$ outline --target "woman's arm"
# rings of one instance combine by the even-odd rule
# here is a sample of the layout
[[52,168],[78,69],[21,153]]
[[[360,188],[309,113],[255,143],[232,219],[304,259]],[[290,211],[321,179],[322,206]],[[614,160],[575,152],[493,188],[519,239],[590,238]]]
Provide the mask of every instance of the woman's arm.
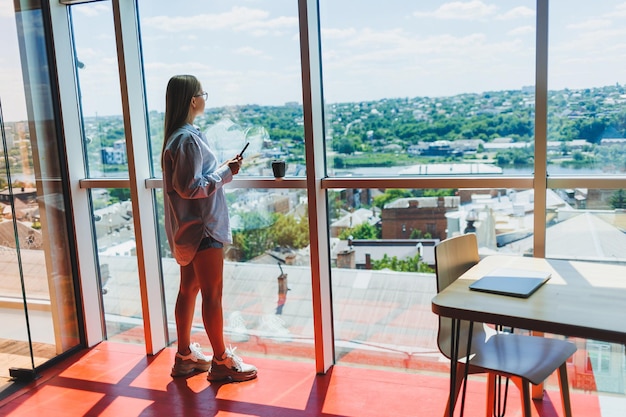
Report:
[[171,154],[172,172],[172,186],[177,193],[183,198],[188,199],[206,198],[224,185],[232,180],[233,173],[229,163],[220,166],[214,171],[207,174],[203,174],[203,162],[202,152],[198,143],[194,140],[188,140],[181,144],[177,149],[175,153]]

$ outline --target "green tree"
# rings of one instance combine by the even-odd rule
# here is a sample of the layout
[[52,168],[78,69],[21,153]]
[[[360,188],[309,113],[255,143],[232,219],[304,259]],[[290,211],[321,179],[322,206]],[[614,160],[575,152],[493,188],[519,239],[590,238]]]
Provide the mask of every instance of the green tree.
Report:
[[233,232],[233,245],[239,251],[241,260],[246,261],[262,254],[272,246],[270,235],[270,228],[271,220],[265,215],[256,211],[250,212],[242,212],[238,213],[241,218],[243,228]]
[[575,128],[577,131],[577,138],[582,138],[592,143],[599,143],[600,140],[606,128],[606,124],[605,120],[600,120],[593,118],[595,119],[581,119],[577,120],[575,124]]
[[372,268],[375,270],[389,269],[390,270],[402,272],[419,272],[430,273],[434,272],[433,268],[422,262],[419,253],[412,257],[400,260],[395,256],[389,257],[386,253],[381,260],[372,260]]
[[126,188],[112,188],[107,190],[110,197],[110,203],[112,204],[123,201],[128,201],[131,197],[130,193],[130,189]]
[[378,196],[374,197],[373,201],[373,205],[381,209],[389,202],[393,201],[397,199],[402,198],[411,197],[412,195],[410,191],[402,189],[387,189],[384,193]]
[[351,140],[347,139],[341,139],[337,147],[337,152],[344,154],[353,154],[355,150],[355,148],[354,144]]
[[274,222],[269,231],[269,237],[274,246],[288,247],[298,249],[305,247],[309,244],[309,232],[308,223],[306,220],[298,219],[291,215],[277,214]]
[[455,190],[453,189],[425,189],[423,192],[423,196],[426,197],[438,197],[451,196],[455,195]]
[[624,189],[620,189],[616,191],[615,191],[611,197],[609,202],[610,202],[611,207],[614,209],[626,209],[626,193]]
[[361,224],[360,224],[353,228],[346,229],[340,233],[339,238],[345,240],[347,240],[351,235],[353,239],[366,240],[371,240],[380,239],[380,230],[376,227],[366,222]]

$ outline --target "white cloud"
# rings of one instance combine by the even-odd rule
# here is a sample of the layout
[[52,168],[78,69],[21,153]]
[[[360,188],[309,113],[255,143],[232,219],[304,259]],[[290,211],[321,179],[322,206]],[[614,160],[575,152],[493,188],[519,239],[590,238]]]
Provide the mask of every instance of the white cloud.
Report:
[[249,47],[239,47],[241,48],[237,48],[234,52],[239,55],[251,57],[258,57],[264,55],[263,51],[260,50],[255,48]]
[[578,23],[567,25],[567,28],[571,29],[584,30],[594,30],[605,29],[612,24],[611,20],[607,19],[590,19],[585,21]]
[[298,19],[294,17],[280,16],[273,19],[265,20],[249,21],[245,28],[256,29],[260,28],[274,31],[279,31],[285,29],[293,28],[298,26]]
[[558,45],[552,48],[554,54],[559,60],[563,60],[565,56],[580,57],[585,57],[589,60],[592,59],[597,62],[602,61],[612,60],[626,56],[626,27],[609,29],[583,31],[572,37],[566,42],[562,42]]
[[527,18],[535,16],[535,11],[529,7],[519,6],[497,16],[497,19],[502,20],[512,20],[522,18]]
[[281,16],[269,20],[269,12],[263,10],[244,7],[233,7],[230,11],[222,13],[210,14],[204,14],[188,16],[157,16],[144,19],[142,22],[144,26],[168,32],[176,32],[204,30],[222,30],[231,29],[235,31],[248,31],[258,36],[279,33],[287,29],[297,28],[298,24],[297,18],[293,17]]
[[374,49],[381,46],[390,47],[405,44],[411,42],[411,38],[402,29],[380,30],[376,30],[369,28],[365,28],[357,32],[355,31],[353,36],[344,39],[345,41],[345,45],[350,48],[359,48]]
[[486,18],[495,14],[498,6],[493,5],[489,5],[479,0],[472,0],[465,2],[457,1],[444,4],[432,12],[414,12],[413,15],[417,17],[431,17],[441,19],[448,19],[471,20]]
[[524,36],[528,34],[535,33],[535,26],[527,25],[525,26],[521,26],[514,28],[507,32],[507,35],[514,36]]
[[606,17],[626,17],[626,2],[620,4],[615,7],[615,11],[613,12],[609,15]]
[[245,27],[246,25],[259,20],[266,19],[269,13],[265,11],[243,7],[235,7],[228,12],[213,14],[202,14],[187,16],[158,16],[147,18],[142,21],[144,26],[170,32],[195,31],[202,29],[216,30],[220,29]]
[[112,12],[108,4],[102,3],[90,3],[86,6],[82,6],[80,5],[76,6],[72,6],[72,13],[77,13],[81,14],[85,16],[92,17],[99,16],[105,14],[109,14]]
[[324,60],[335,68],[339,67],[352,68],[364,65],[377,65],[382,63],[393,66],[395,62],[409,62],[425,59],[452,59],[460,62],[469,60],[477,62],[491,61],[491,56],[505,56],[513,54],[521,48],[520,43],[516,41],[508,42],[504,41],[490,42],[486,35],[478,33],[468,34],[464,36],[455,36],[448,34],[426,37],[411,37],[399,30],[377,31],[368,28],[360,31],[351,38],[342,43],[335,43],[332,48],[323,48]]
[[326,39],[345,39],[353,36],[358,32],[353,28],[338,29],[336,28],[323,28],[321,29],[322,37]]

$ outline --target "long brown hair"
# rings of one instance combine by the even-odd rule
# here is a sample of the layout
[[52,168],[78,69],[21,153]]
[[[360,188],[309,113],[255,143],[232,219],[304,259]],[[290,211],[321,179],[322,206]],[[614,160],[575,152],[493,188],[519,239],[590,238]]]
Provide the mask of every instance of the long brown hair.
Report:
[[201,84],[195,76],[191,75],[177,75],[171,77],[167,85],[166,94],[166,101],[164,123],[164,137],[161,160],[169,139],[174,131],[185,124],[189,113],[189,107],[191,99],[201,90]]

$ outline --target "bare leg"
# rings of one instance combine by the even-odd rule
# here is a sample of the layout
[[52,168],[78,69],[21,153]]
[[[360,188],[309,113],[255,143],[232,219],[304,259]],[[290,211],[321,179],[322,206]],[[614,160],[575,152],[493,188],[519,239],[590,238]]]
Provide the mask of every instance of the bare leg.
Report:
[[202,315],[204,326],[213,349],[214,357],[221,358],[225,351],[223,328],[222,292],[223,288],[223,248],[208,248],[197,253],[192,263],[202,296]]
[[191,330],[194,314],[196,297],[200,288],[198,281],[195,276],[192,264],[185,266],[181,266],[181,276],[179,292],[176,300],[175,311],[176,328],[178,341],[178,352],[182,355],[190,354],[189,346],[191,342],[190,338]]

